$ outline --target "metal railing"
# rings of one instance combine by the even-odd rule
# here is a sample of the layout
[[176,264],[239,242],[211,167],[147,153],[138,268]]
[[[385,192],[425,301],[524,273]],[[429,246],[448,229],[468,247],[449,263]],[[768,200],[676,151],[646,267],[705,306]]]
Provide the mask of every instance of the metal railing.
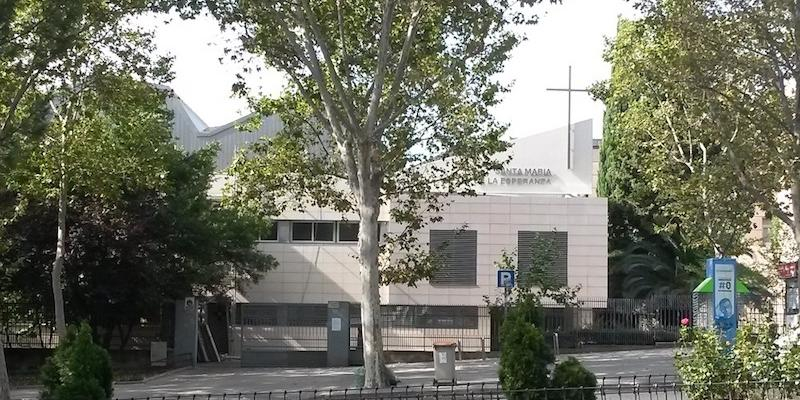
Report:
[[[52,314],[39,305],[33,305],[22,303],[5,303],[0,306],[0,337],[3,341],[3,348],[38,349],[53,349],[59,344],[59,339]],[[170,330],[172,315],[164,316],[160,314],[147,318],[148,322],[140,321],[132,326],[115,327],[111,329],[108,344],[109,349],[149,349],[150,341],[159,340],[167,336],[165,332]],[[102,328],[96,327],[97,336],[101,339],[105,338],[107,332]]]
[[[560,348],[574,348],[586,345],[653,345],[660,342],[675,342],[679,337],[682,321],[687,319],[691,325],[704,318],[704,309],[697,306],[691,295],[676,296],[657,296],[641,299],[581,298],[572,307],[545,302],[540,326],[547,337],[548,343],[556,343],[555,335]],[[504,307],[439,305],[382,305],[381,310],[384,351],[430,351],[434,342],[444,340],[457,341],[463,353],[500,351],[500,328],[505,316]],[[327,350],[326,304],[251,304],[238,308],[246,311],[243,319],[239,315],[232,328],[234,337],[259,348],[289,351],[323,351]],[[783,320],[782,307],[765,308],[765,304],[779,304],[767,299],[742,299],[741,322],[751,322],[769,320]],[[350,304],[350,346],[353,351],[361,350],[362,338],[359,304]],[[244,321],[244,332],[241,327]]]
[[691,384],[652,381],[648,383],[600,382],[595,387],[578,387],[544,388],[517,390],[504,390],[498,382],[486,383],[469,383],[443,386],[423,385],[396,387],[377,389],[317,389],[238,393],[196,394],[170,394],[135,397],[120,397],[116,400],[221,400],[247,399],[256,400],[371,400],[388,399],[409,400],[413,399],[452,400],[500,399],[519,400],[588,400],[592,399],[625,400],[659,399],[663,400],[684,399],[798,399],[798,384],[793,382],[730,382]]

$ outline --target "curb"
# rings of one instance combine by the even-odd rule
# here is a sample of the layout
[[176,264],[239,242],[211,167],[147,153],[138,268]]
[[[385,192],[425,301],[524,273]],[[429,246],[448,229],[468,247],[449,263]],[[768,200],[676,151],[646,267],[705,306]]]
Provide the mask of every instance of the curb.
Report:
[[127,385],[143,383],[147,383],[155,379],[174,373],[182,371],[193,368],[189,366],[185,366],[187,367],[182,367],[166,371],[150,376],[144,378],[140,380],[133,380],[117,381],[113,383],[116,385]]
[[[174,373],[183,371],[184,370],[190,369],[193,367],[187,366],[166,371],[150,376],[144,378],[140,380],[134,380],[114,381],[113,384],[116,385],[127,385],[143,383],[147,383],[152,380]],[[13,391],[20,390],[28,390],[41,389],[43,385],[23,385],[19,386],[14,386],[10,389]]]

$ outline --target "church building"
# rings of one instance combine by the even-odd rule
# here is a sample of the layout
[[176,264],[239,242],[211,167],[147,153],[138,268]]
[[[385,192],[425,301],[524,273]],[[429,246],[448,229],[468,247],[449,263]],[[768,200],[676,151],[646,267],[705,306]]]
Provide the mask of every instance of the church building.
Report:
[[[580,286],[579,298],[606,299],[608,286],[607,249],[607,200],[595,196],[596,144],[592,136],[592,120],[574,123],[569,135],[565,127],[514,139],[510,152],[511,160],[503,170],[491,172],[474,197],[451,197],[452,204],[442,211],[442,221],[425,227],[419,237],[434,250],[446,242],[447,260],[430,281],[419,282],[415,287],[393,285],[380,288],[382,305],[437,306],[459,306],[459,314],[486,305],[486,297],[493,299],[503,295],[498,283],[497,265],[503,251],[514,252],[521,268],[532,263],[531,246],[535,238],[551,238],[557,256],[549,276],[558,283],[572,287]],[[358,215],[343,215],[332,210],[311,207],[300,211],[287,211],[274,218],[273,228],[263,234],[257,247],[276,258],[280,265],[257,284],[236,291],[236,301],[243,303],[268,303],[300,305],[324,305],[333,300],[358,304],[361,296],[357,251]],[[273,135],[281,129],[281,122],[276,117],[265,118],[260,129],[253,133],[243,133],[236,130],[237,121],[218,127],[209,127],[179,98],[173,96],[168,104],[175,114],[174,135],[184,150],[192,151],[212,142],[219,143],[220,149],[217,165],[221,172],[231,162],[237,151],[262,137]],[[403,228],[391,220],[387,209],[383,210],[379,219],[381,231],[390,232]],[[221,187],[213,187],[210,196],[221,196]]]

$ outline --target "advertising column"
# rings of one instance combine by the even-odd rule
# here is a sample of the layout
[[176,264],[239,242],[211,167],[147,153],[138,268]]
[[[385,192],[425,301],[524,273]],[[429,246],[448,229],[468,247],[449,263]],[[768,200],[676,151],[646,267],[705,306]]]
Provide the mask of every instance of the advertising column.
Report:
[[713,275],[713,297],[714,319],[716,327],[720,330],[723,337],[730,342],[734,341],[738,324],[737,317],[736,286],[736,261],[728,258],[708,259],[709,266]]

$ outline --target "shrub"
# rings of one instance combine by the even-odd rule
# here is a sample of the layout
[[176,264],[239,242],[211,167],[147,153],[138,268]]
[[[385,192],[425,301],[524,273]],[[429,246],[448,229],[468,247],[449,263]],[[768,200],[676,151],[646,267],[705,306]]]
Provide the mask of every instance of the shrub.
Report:
[[537,314],[530,309],[536,305],[526,302],[520,304],[510,311],[501,328],[501,340],[502,344],[499,375],[500,381],[508,398],[512,400],[522,399],[531,400],[544,397],[544,393],[537,397],[537,394],[525,392],[525,390],[544,388],[548,386],[549,376],[548,365],[554,362],[553,352],[546,345],[544,337],[539,329],[526,318]]
[[595,389],[597,382],[595,375],[584,367],[578,360],[573,357],[569,357],[568,359],[557,364],[552,374],[551,387],[556,388],[569,388],[557,393],[559,399],[568,400],[596,400]]
[[[790,344],[790,338],[779,339],[774,326],[770,324],[744,325],[738,330],[735,342],[731,347],[721,336],[718,331],[709,329],[683,329],[681,334],[680,349],[676,354],[676,368],[682,382],[688,385],[690,389],[687,394],[690,399],[725,398],[765,398],[767,385],[757,385],[753,382],[793,382],[793,377],[789,365],[793,365],[791,354],[798,354],[797,347]],[[794,390],[794,384],[787,384],[782,387],[787,390]],[[687,340],[691,338],[691,347]]]
[[106,400],[112,397],[112,376],[110,359],[106,350],[93,343],[91,329],[88,324],[84,323],[77,328],[70,327],[66,336],[42,369],[41,380],[43,387],[41,395],[41,400]]

